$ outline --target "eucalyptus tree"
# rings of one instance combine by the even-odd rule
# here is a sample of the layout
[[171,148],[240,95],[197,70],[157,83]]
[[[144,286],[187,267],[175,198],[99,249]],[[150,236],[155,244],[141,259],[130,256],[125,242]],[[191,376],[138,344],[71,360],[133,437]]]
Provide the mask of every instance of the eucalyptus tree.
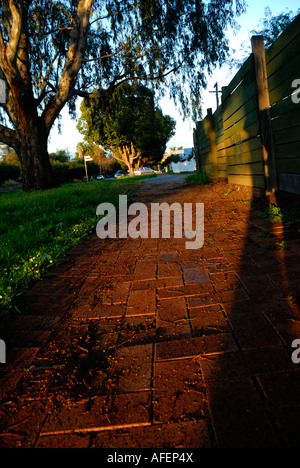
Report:
[[100,89],[100,97],[124,81],[136,81],[151,82],[159,92],[167,90],[177,103],[181,103],[184,115],[199,107],[201,89],[205,83],[205,72],[224,59],[228,48],[225,28],[235,26],[236,16],[244,10],[244,0],[1,0],[0,12],[0,79],[6,84],[6,95],[1,104],[0,141],[12,147],[17,153],[21,163],[25,190],[43,189],[52,186],[53,181],[47,148],[49,133],[64,106],[68,103],[70,112],[74,112],[76,97],[81,96],[86,97],[95,89]]

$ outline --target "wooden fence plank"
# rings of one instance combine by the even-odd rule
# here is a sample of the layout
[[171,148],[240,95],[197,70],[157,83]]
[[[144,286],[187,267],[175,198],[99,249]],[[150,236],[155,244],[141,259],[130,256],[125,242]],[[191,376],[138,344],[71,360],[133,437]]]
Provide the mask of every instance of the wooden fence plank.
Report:
[[261,161],[247,164],[228,165],[228,174],[237,175],[237,174],[244,175],[264,175],[264,171],[262,162]]
[[223,105],[223,123],[225,122],[250,100],[252,98],[256,98],[256,91],[254,78],[253,74],[253,70],[249,70],[247,77],[247,82],[243,82],[241,86],[231,95],[228,98]]
[[[295,53],[289,62],[284,63],[281,67],[277,69],[275,73],[271,76],[268,75],[268,85],[270,94],[276,88],[289,81],[289,88],[292,93],[292,89],[291,85],[293,80],[295,76],[295,73],[300,72],[300,53],[299,49],[296,54]],[[299,47],[300,49],[300,41],[299,43]]]
[[[293,59],[293,57],[299,53],[300,41],[300,34],[298,31],[298,35],[288,44],[288,46],[281,50],[271,62],[267,63],[267,71],[269,79],[273,74],[283,67],[285,67],[289,61]],[[266,57],[268,53],[266,50]]]
[[213,174],[212,165],[211,163],[207,163],[203,165],[203,171],[210,175],[212,175]]
[[207,133],[205,129],[204,128],[198,131],[197,132],[199,141],[200,141],[206,137],[207,135]]
[[249,164],[257,162],[262,162],[261,150],[259,147],[259,149],[252,151],[240,153],[235,154],[227,157],[227,161],[228,167],[231,166],[236,165]]
[[261,150],[261,143],[259,138],[253,138],[251,139],[233,146],[226,148],[226,152],[227,158],[236,154],[245,153],[257,150],[257,149]]
[[252,125],[252,124],[256,124],[258,127],[258,121],[257,110],[255,109],[250,113],[234,125],[226,129],[224,129],[224,136],[225,140],[232,137],[241,132]]
[[225,102],[226,99],[239,84],[250,69],[252,68],[253,64],[253,59],[251,55],[250,55],[246,61],[244,63],[240,69],[231,81],[229,85],[227,86],[222,95],[222,102]]
[[294,111],[287,114],[279,117],[273,120],[272,121],[272,125],[274,136],[278,131],[282,131],[284,130],[288,133],[290,128],[291,129],[298,128],[299,134],[300,132],[300,108]]
[[226,149],[221,149],[223,150],[217,151],[217,155],[218,159],[225,158],[225,160],[227,156],[226,153]]
[[220,133],[216,132],[216,144],[218,145],[223,144],[224,138],[224,133],[222,130],[222,133]]
[[299,146],[299,158],[300,156],[300,126],[294,126],[296,127],[287,128],[274,132],[274,139],[276,144],[279,144],[293,142],[298,142]]
[[219,155],[217,159],[219,168],[221,165],[225,165],[227,168],[228,163],[227,165],[227,160],[226,156],[221,157],[220,158]]
[[293,102],[291,97],[286,99],[285,99],[276,103],[276,104],[272,105],[271,110],[272,124],[273,126],[276,121],[275,117],[283,117],[284,119],[289,118],[290,120],[289,126],[296,118],[298,123],[298,118],[296,114],[299,113],[300,105],[298,105]]
[[284,144],[277,144],[276,147],[276,160],[282,158],[288,158],[286,159],[295,158],[300,158],[300,145],[299,141],[297,142],[291,142]]
[[289,97],[295,90],[295,88],[292,88],[292,84],[295,79],[299,79],[300,68],[298,66],[298,68],[294,70],[293,75],[289,77],[286,81],[282,83],[271,91],[269,95],[271,106],[285,98]]
[[245,128],[243,128],[235,133],[230,137],[224,140],[224,147],[229,147],[234,145],[235,144],[240,143],[249,139],[257,136],[259,132],[259,125],[257,120],[256,119],[255,123]]
[[229,173],[228,178],[229,183],[240,185],[250,186],[258,188],[265,188],[265,184],[264,177],[263,175],[238,175],[230,174]]
[[283,172],[287,173],[300,174],[300,158],[290,158],[286,159],[277,159],[276,164],[278,172]]
[[257,111],[257,100],[255,96],[249,99],[249,100],[232,115],[227,120],[223,122],[224,130],[224,131],[245,117],[253,111]]

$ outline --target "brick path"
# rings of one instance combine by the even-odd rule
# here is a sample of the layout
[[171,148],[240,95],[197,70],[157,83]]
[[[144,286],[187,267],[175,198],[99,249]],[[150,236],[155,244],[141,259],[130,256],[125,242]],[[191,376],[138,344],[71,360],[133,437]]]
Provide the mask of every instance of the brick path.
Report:
[[[205,244],[201,250],[185,250],[185,239],[131,239],[99,240],[96,236],[72,249],[67,256],[67,261],[54,268],[51,274],[33,287],[24,300],[26,312],[10,321],[0,333],[7,345],[7,364],[0,367],[1,398],[0,447],[177,448],[245,448],[300,447],[298,424],[300,413],[300,365],[292,362],[292,341],[300,337],[300,312],[297,305],[300,289],[300,241],[295,232],[260,218],[250,205],[247,191],[242,189],[229,192],[227,186],[221,184],[205,187],[155,185],[151,183],[143,185],[138,201],[205,202]],[[283,249],[275,246],[274,236],[261,236],[267,231],[285,238],[289,248]]]

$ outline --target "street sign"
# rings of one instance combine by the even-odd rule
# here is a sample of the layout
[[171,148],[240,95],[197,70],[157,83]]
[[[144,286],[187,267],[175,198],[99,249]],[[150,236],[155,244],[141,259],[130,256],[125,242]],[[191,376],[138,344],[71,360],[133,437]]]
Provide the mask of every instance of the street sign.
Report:
[[85,168],[86,176],[86,180],[88,183],[88,174],[86,162],[89,161],[93,161],[93,159],[89,156],[84,156]]

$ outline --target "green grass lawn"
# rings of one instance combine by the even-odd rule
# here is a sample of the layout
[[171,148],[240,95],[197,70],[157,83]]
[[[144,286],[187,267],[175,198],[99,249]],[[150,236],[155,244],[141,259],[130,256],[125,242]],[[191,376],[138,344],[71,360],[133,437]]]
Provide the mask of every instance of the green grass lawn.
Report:
[[139,186],[139,182],[144,177],[139,177],[114,180],[108,180],[85,183],[79,183],[67,184],[59,188],[39,192],[27,193],[20,191],[0,194],[0,266],[1,270],[0,287],[0,317],[8,316],[15,307],[16,299],[27,291],[31,284],[42,276],[49,268],[62,259],[67,250],[94,232],[99,218],[96,214],[96,207],[103,202],[110,202],[118,206],[118,194],[128,194],[128,201]]

